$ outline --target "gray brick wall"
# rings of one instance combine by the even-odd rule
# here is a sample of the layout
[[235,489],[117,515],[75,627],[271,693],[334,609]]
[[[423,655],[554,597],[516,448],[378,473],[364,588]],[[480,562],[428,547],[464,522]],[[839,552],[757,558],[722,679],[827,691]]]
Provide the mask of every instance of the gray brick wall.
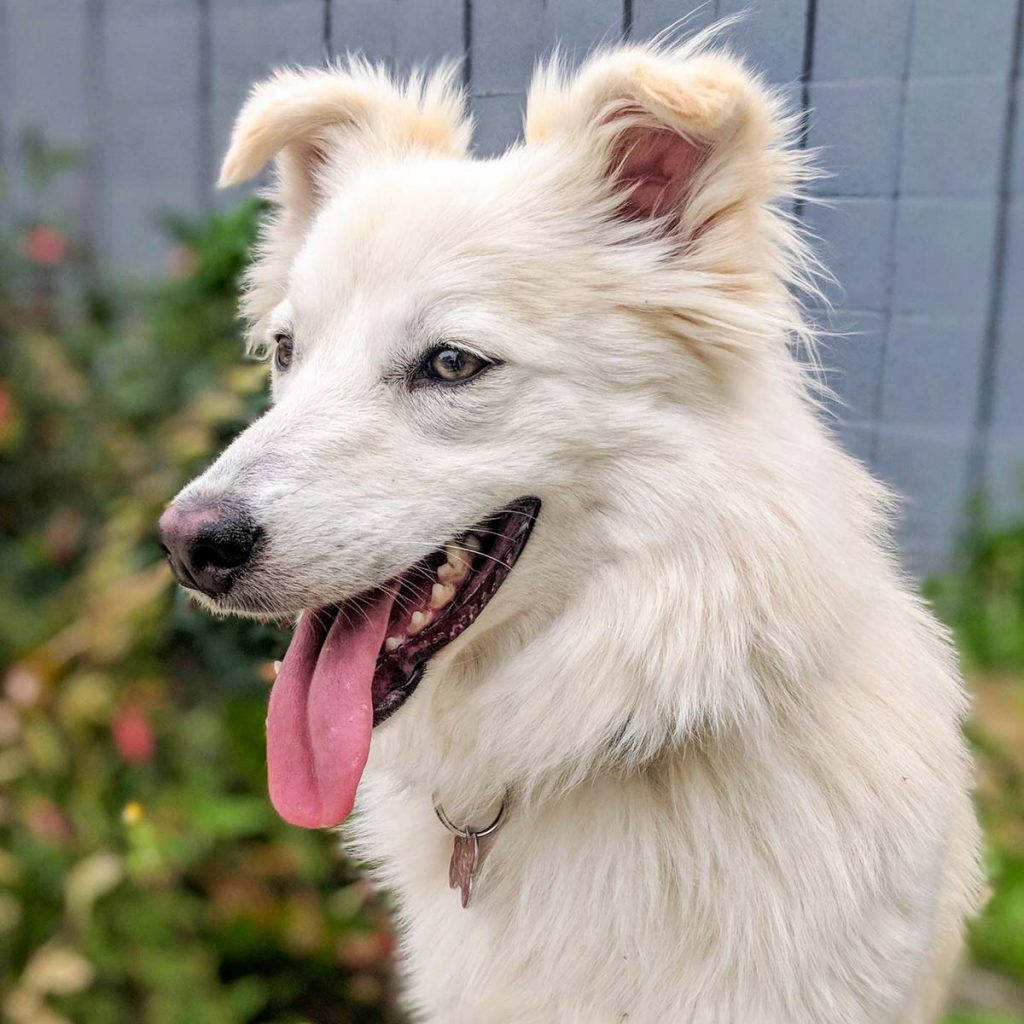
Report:
[[838,283],[828,294],[837,312],[817,312],[827,336],[823,354],[836,392],[835,427],[847,446],[908,497],[901,538],[909,567],[921,573],[946,565],[965,524],[968,497],[982,487],[999,517],[1024,512],[1024,88],[1021,83],[1022,0],[760,0],[708,0],[695,11],[679,0],[0,0],[0,169],[9,185],[0,197],[0,223],[28,215],[34,200],[13,159],[20,135],[28,127],[85,155],[80,172],[65,183],[59,201],[74,210],[103,265],[124,275],[157,274],[168,261],[168,245],[158,224],[161,210],[191,213],[237,201],[240,193],[216,194],[211,184],[235,114],[251,81],[281,63],[320,63],[327,55],[359,50],[396,68],[463,55],[481,153],[495,153],[518,134],[526,84],[534,62],[557,42],[573,61],[601,41],[699,29],[719,18],[740,13],[727,38],[811,114],[806,138],[829,173],[799,212],[818,236]]

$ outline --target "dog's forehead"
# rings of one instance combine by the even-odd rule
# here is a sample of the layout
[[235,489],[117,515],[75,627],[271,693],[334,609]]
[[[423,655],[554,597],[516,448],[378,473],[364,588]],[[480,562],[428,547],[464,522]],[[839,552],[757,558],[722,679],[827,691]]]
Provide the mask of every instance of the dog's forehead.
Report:
[[307,308],[324,308],[363,294],[402,291],[421,296],[434,292],[486,291],[490,284],[502,277],[502,268],[525,255],[518,241],[538,237],[526,225],[532,219],[521,188],[510,188],[509,168],[500,161],[449,160],[426,157],[365,168],[329,198],[316,218],[292,268],[291,291],[297,302]]

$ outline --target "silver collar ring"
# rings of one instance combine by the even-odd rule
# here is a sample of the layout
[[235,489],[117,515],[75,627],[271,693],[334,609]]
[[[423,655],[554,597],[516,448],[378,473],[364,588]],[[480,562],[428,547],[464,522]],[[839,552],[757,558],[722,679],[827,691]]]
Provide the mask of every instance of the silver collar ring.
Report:
[[474,829],[469,827],[461,828],[452,823],[439,801],[435,800],[434,805],[435,814],[444,827],[451,833],[464,839],[475,837],[479,839],[492,835],[500,826],[504,818],[507,806],[507,798],[503,797],[500,807],[494,820],[488,825],[481,829]]

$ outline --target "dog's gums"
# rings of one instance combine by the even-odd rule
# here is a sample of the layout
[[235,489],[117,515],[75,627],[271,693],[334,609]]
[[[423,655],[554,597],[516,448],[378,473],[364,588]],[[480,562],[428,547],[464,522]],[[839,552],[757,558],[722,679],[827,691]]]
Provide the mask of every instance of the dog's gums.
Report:
[[472,624],[502,584],[526,544],[540,507],[540,500],[528,496],[515,501],[452,540],[390,582],[344,602],[306,612],[301,619],[280,669],[271,695],[267,723],[268,776],[271,799],[279,813],[291,823],[309,828],[339,824],[349,813],[368,753],[372,728],[394,713],[414,691],[430,658]]

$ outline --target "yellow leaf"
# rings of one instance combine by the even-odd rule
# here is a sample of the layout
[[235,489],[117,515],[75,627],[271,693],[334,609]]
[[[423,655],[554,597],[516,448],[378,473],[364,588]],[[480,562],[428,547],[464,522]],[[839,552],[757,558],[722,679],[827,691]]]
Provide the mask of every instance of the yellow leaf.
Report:
[[110,852],[100,851],[90,855],[73,865],[66,875],[64,885],[66,903],[69,914],[81,925],[85,924],[96,900],[117,886],[124,874],[124,866],[121,856]]
[[88,988],[95,976],[94,968],[81,954],[69,947],[56,945],[46,945],[37,950],[26,965],[21,981],[23,987],[33,992],[63,995],[76,993]]
[[68,1019],[46,1007],[39,993],[23,988],[16,988],[4,999],[3,1008],[6,1015],[5,1020],[9,1020],[11,1024],[72,1024]]
[[65,722],[72,725],[82,723],[94,724],[104,723],[109,719],[115,700],[112,684],[108,677],[98,672],[79,672],[69,678],[60,688],[59,703],[60,714]]

